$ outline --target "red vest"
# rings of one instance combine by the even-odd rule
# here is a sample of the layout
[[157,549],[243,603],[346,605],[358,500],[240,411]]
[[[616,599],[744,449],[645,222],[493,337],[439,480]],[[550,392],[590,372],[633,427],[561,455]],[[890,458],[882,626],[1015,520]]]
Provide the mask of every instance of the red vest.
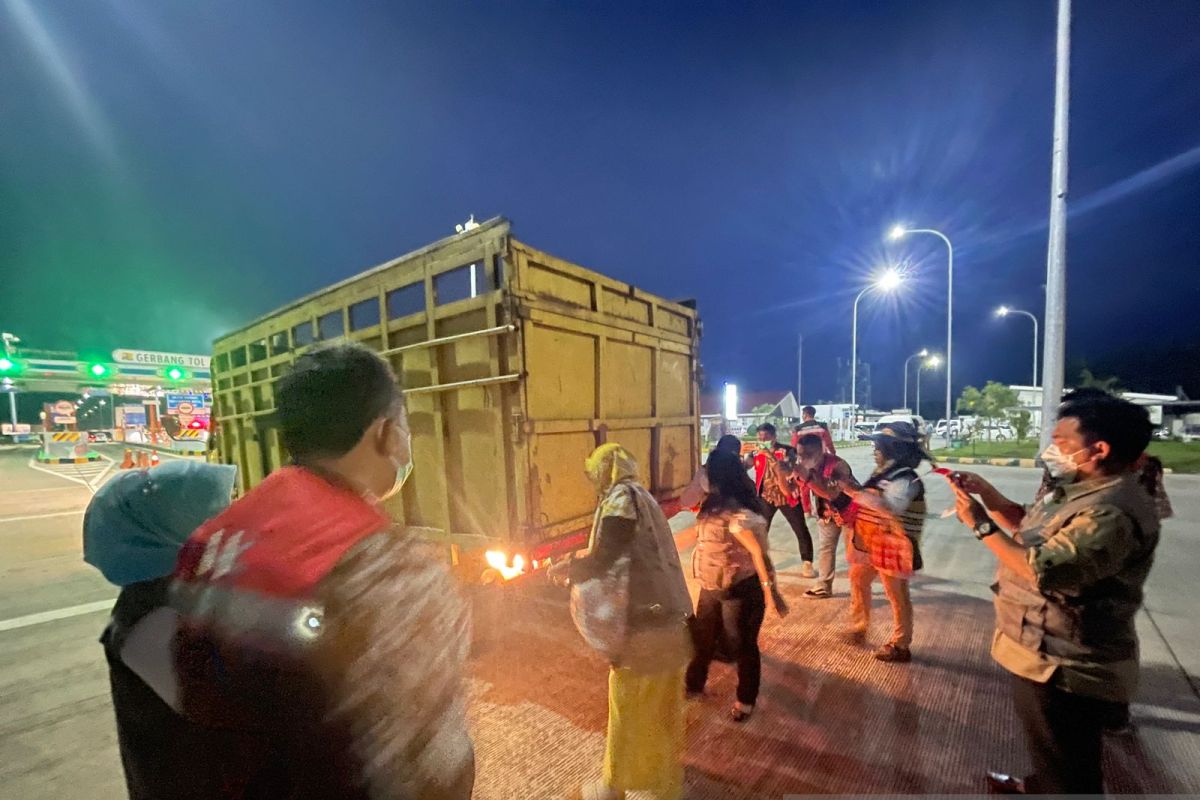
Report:
[[364,538],[387,528],[391,521],[387,514],[348,488],[338,486],[302,467],[284,467],[271,474],[258,486],[218,516],[201,526],[189,539],[181,551],[175,573],[176,581],[189,586],[210,585],[285,599],[300,600],[312,596],[318,584],[353,546]]

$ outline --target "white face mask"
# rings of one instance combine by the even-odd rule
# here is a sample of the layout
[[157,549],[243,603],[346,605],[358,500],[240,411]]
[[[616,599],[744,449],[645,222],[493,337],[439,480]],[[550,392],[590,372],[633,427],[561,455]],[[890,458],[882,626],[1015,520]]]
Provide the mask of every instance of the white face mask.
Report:
[[1039,456],[1045,465],[1052,478],[1068,482],[1072,481],[1078,471],[1079,465],[1074,461],[1075,456],[1087,450],[1087,446],[1070,454],[1064,454],[1056,444],[1050,443]]
[[393,465],[396,470],[396,476],[393,486],[379,499],[386,500],[396,495],[401,489],[414,470],[415,466],[412,459],[411,433],[405,428],[400,434],[403,438],[404,444],[403,451],[408,454],[406,460],[396,456],[391,457]]

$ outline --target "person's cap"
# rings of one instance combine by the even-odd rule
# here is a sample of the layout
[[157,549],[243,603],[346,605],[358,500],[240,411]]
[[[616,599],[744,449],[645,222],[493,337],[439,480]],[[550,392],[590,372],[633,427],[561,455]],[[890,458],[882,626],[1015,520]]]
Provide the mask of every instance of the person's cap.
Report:
[[859,434],[859,440],[877,442],[885,441],[894,441],[915,444],[921,444],[921,435],[914,425],[908,422],[899,421],[890,423],[880,429],[868,434]]

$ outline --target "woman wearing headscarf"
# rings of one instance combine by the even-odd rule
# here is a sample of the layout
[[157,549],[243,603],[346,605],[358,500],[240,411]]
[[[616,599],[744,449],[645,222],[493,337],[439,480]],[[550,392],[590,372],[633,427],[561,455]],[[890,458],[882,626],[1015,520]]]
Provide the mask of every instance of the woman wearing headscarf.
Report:
[[[179,460],[167,462],[151,470],[122,472],[103,486],[88,505],[83,524],[83,560],[99,569],[107,580],[122,588],[101,639],[108,663],[121,758],[130,800],[215,797],[224,794],[220,770],[208,768],[221,762],[216,753],[208,753],[199,729],[176,713],[177,690],[169,646],[178,616],[168,607],[167,588],[181,546],[198,526],[230,505],[236,467]],[[165,765],[187,763],[192,767],[185,776]]]
[[[596,580],[626,596],[608,599],[625,612],[603,648],[580,626],[586,637],[610,659],[608,732],[602,782],[582,787],[584,800],[623,798],[628,791],[648,791],[661,800],[674,800],[682,795],[683,776],[682,755],[685,727],[684,670],[692,654],[686,623],[692,609],[673,534],[655,498],[637,481],[637,463],[620,444],[604,444],[585,461],[585,471],[595,485],[600,499],[594,518],[588,554],[552,569],[552,577],[567,574],[576,591]],[[605,581],[617,571],[628,576],[618,581]]]
[[761,680],[761,655],[757,641],[767,608],[781,616],[787,615],[787,606],[774,583],[774,571],[767,554],[767,528],[755,487],[744,480],[746,474],[739,457],[723,451],[713,451],[707,462],[709,493],[702,504],[693,530],[697,543],[693,558],[693,572],[702,587],[692,630],[696,651],[686,674],[686,690],[693,695],[702,693],[721,637],[736,656],[738,671],[737,699],[730,712],[734,721],[741,722],[749,718],[755,707]]

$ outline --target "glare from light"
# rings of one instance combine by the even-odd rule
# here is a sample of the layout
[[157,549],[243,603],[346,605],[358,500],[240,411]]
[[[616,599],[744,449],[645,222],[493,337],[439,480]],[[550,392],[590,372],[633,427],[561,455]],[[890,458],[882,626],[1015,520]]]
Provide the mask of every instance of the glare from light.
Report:
[[724,411],[726,420],[736,420],[738,417],[738,389],[736,384],[732,384],[726,383],[724,389]]
[[488,566],[497,571],[506,581],[514,578],[524,573],[525,563],[524,558],[519,554],[513,556],[511,566],[508,562],[507,556],[503,551],[495,550],[490,550],[485,553],[485,559]]
[[875,282],[876,288],[882,291],[887,292],[893,291],[899,287],[903,281],[903,277],[899,271],[893,268],[890,268],[881,273]]
[[11,369],[14,365],[12,361],[6,357],[0,357],[0,371],[7,371]]
[[995,314],[999,317],[1005,317],[1009,313],[1011,309],[1006,305],[1002,305],[996,309]]
[[888,231],[887,238],[892,241],[897,241],[905,236],[907,232],[904,226],[899,224],[896,224]]
[[923,348],[917,355],[920,357],[924,358],[928,356],[929,356],[929,354],[928,350]]
[[926,361],[924,365],[927,368],[934,368],[939,367],[942,361],[939,355],[931,355]]

